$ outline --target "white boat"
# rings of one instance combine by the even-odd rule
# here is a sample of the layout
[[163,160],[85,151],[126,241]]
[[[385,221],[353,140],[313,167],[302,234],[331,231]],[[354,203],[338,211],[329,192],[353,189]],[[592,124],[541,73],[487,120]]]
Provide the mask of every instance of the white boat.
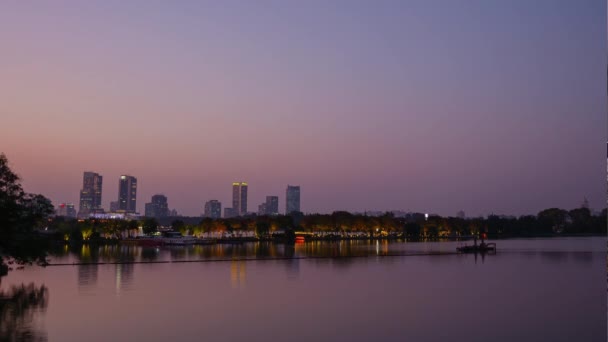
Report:
[[190,236],[184,236],[179,232],[169,231],[171,232],[164,232],[162,235],[161,239],[163,244],[168,245],[188,245],[193,244],[197,241],[194,237]]

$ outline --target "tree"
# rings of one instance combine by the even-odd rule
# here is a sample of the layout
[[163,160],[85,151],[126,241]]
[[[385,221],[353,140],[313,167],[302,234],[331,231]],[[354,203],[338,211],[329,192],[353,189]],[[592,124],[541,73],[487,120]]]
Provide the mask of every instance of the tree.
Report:
[[538,213],[537,217],[540,225],[541,232],[544,233],[560,232],[563,231],[569,217],[569,213],[565,210],[557,208],[550,208],[542,211]]
[[203,233],[210,234],[212,231],[215,225],[214,224],[214,220],[210,218],[204,218],[200,223],[201,229]]
[[25,193],[21,186],[19,176],[10,169],[7,158],[4,154],[0,154],[0,261],[3,265],[0,275],[8,268],[3,262],[6,257],[15,259],[21,263],[29,263],[36,261],[43,263],[46,261],[46,253],[38,247],[35,239],[34,230],[48,223],[48,217],[55,211],[50,201],[42,195]]
[[572,221],[571,225],[568,227],[567,231],[570,233],[588,233],[591,229],[591,214],[589,209],[584,207],[579,208],[575,209],[569,211],[569,215]]
[[142,223],[142,227],[143,233],[147,235],[152,234],[156,232],[158,228],[158,223],[156,219],[154,218],[145,218]]
[[181,220],[175,220],[171,222],[172,230],[176,231],[180,231],[185,226],[185,222]]
[[270,228],[270,224],[264,221],[258,221],[257,223],[256,221],[256,226],[255,231],[257,236],[260,237],[267,236],[269,232]]

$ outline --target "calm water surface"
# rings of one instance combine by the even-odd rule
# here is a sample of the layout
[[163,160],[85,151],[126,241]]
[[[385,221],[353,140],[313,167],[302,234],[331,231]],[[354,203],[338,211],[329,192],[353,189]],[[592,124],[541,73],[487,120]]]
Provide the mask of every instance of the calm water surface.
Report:
[[[389,255],[429,252],[453,252],[459,242],[423,243],[375,242],[306,243],[290,247],[266,243],[163,248],[143,248],[134,246],[76,247],[59,248],[51,258],[53,263],[135,261],[228,260],[212,262],[84,265],[30,267],[12,272],[1,280],[0,288],[5,296],[13,291],[32,292],[44,298],[30,306],[13,311],[6,303],[1,308],[0,334],[10,333],[53,341],[201,341],[261,341],[269,339],[283,341],[606,341],[607,324],[606,309],[606,237],[509,240],[497,241],[499,253],[482,258],[471,255],[396,256]],[[241,258],[293,258],[284,260],[233,261]],[[323,256],[331,258],[300,259],[307,256]]]

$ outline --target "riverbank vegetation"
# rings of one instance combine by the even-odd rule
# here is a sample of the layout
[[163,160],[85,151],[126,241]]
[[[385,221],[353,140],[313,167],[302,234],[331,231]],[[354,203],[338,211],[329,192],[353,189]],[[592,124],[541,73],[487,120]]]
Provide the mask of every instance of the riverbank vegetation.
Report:
[[36,231],[47,224],[47,219],[54,211],[50,200],[41,195],[25,193],[21,185],[19,176],[9,168],[8,161],[4,154],[0,154],[0,276],[7,273],[9,267],[6,263],[15,263],[19,264],[36,262],[44,264],[46,255],[44,246],[48,240],[41,237]]
[[379,216],[367,216],[340,211],[329,214],[317,214],[305,215],[298,213],[291,215],[265,216],[253,216],[240,218],[222,219],[183,217],[168,219],[161,225],[156,219],[148,218],[137,221],[107,220],[69,220],[59,217],[50,221],[47,230],[54,233],[55,238],[70,241],[81,241],[105,239],[114,240],[137,236],[143,233],[149,234],[159,230],[170,229],[198,237],[231,238],[240,237],[271,239],[292,231],[306,234],[311,238],[405,238],[410,240],[470,237],[484,232],[491,238],[606,234],[606,209],[594,216],[586,206],[570,210],[554,208],[544,210],[535,215],[529,215],[517,217],[490,215],[486,217],[470,218],[431,216],[427,217],[420,213],[412,213],[399,218],[390,213]]

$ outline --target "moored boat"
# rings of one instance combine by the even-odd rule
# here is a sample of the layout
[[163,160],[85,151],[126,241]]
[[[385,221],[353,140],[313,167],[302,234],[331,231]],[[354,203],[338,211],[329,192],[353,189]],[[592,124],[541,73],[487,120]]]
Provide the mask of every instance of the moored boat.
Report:
[[487,236],[485,232],[480,234],[481,242],[478,246],[477,241],[477,236],[475,236],[473,245],[467,245],[456,248],[457,252],[464,253],[483,253],[496,252],[496,243],[484,243]]
[[197,241],[194,237],[190,236],[184,236],[179,232],[170,231],[168,232],[163,232],[161,237],[159,238],[165,246],[166,245],[188,245],[193,244]]
[[160,237],[154,236],[141,236],[139,237],[133,238],[129,238],[121,240],[121,243],[126,244],[130,244],[144,246],[159,246],[163,244],[163,242]]

